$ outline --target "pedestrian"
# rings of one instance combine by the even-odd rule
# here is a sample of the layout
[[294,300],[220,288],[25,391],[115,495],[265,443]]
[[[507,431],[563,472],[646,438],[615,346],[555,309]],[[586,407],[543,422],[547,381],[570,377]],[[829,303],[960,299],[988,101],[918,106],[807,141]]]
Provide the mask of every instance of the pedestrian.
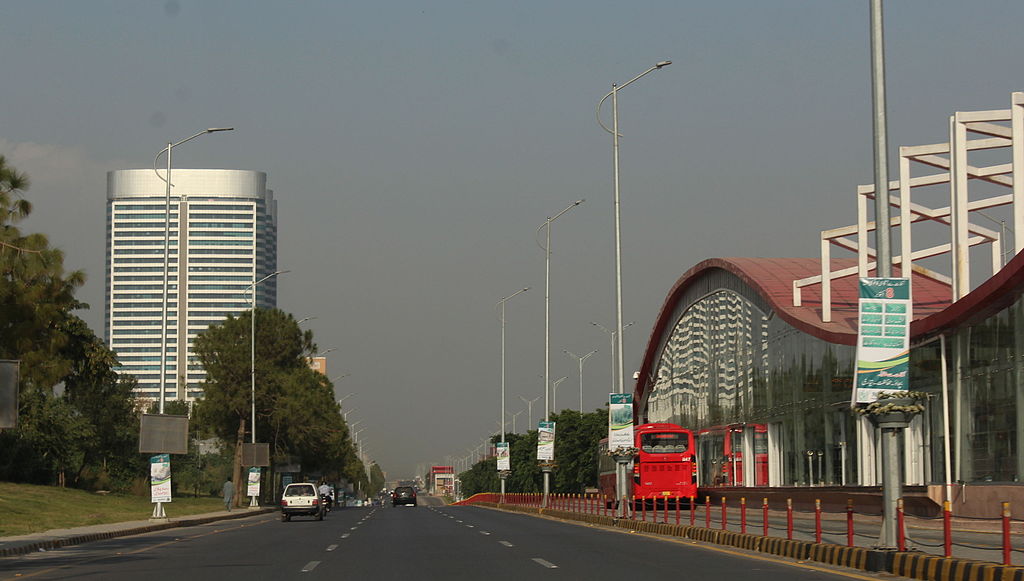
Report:
[[223,497],[226,511],[231,511],[231,504],[233,499],[234,493],[234,485],[232,481],[230,475],[225,482],[222,487]]

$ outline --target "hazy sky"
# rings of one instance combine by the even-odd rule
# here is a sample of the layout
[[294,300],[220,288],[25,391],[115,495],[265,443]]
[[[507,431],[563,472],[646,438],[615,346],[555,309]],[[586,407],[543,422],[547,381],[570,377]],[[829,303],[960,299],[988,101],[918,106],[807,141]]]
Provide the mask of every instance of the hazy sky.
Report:
[[[609,340],[591,321],[614,326],[611,138],[595,122],[594,107],[615,82],[623,83],[661,59],[675,62],[620,92],[624,297],[626,371],[637,369],[654,319],[671,285],[690,265],[715,256],[814,256],[820,230],[855,222],[855,185],[872,181],[868,0],[657,2],[436,2],[96,1],[13,0],[0,5],[0,50],[5,78],[0,95],[0,152],[34,181],[29,196],[37,207],[25,229],[47,233],[67,254],[67,267],[85,270],[90,280],[78,295],[93,307],[82,316],[102,335],[106,170],[150,167],[161,148],[209,126],[235,126],[236,132],[207,135],[175,150],[175,166],[264,170],[280,204],[279,249],[281,308],[309,321],[322,350],[337,348],[329,356],[329,376],[351,373],[336,388],[365,430],[360,437],[391,478],[409,476],[418,467],[464,455],[498,426],[501,333],[495,302],[525,286],[534,287],[507,304],[508,411],[526,410],[519,398],[543,394],[544,254],[533,238],[538,226],[578,197],[588,200],[554,223],[551,289],[551,379],[569,375],[558,391],[558,408],[578,406],[577,364],[561,352],[600,350],[585,365],[586,408],[601,406],[611,386]],[[1007,108],[1012,90],[1022,90],[1024,2],[1017,0],[903,0],[887,2],[885,25],[891,146],[946,141],[946,118],[955,111]]]

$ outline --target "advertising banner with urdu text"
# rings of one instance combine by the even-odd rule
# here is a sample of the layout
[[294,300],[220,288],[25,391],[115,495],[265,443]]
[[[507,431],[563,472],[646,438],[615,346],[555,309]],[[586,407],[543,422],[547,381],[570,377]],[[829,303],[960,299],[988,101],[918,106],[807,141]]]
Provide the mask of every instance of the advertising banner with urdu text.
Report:
[[160,502],[171,502],[171,485],[170,462],[169,454],[158,454],[150,458],[151,464],[151,502],[155,503]]
[[247,491],[246,496],[259,496],[260,492],[260,484],[261,468],[257,467],[251,467],[248,472]]
[[510,462],[510,451],[508,442],[500,442],[496,444],[497,466],[497,471],[511,471]]
[[909,327],[912,316],[911,285],[908,278],[861,278],[859,282],[858,334],[857,343],[857,364],[853,404],[875,402],[880,392],[905,391],[909,389]]
[[539,460],[554,461],[555,422],[541,421],[538,424],[538,436],[537,459]]
[[608,449],[613,451],[619,449],[633,447],[634,435],[633,404],[633,395],[613,393],[609,397],[609,416]]

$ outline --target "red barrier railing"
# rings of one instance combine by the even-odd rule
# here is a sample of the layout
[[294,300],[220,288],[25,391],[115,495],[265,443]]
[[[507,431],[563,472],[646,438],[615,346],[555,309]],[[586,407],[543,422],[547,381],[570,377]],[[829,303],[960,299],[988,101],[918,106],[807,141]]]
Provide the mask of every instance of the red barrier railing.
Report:
[[[941,517],[933,517],[934,526],[921,525],[929,518],[907,516],[905,499],[897,499],[895,547],[899,550],[929,550],[952,558],[954,544],[965,549],[964,557],[1002,563],[1011,567],[1013,559],[1013,522],[1010,503],[1002,502],[999,517],[959,517],[989,523],[969,534],[987,534],[993,538],[986,543],[968,542],[954,543],[950,501],[943,502]],[[829,512],[822,509],[822,499],[815,499],[813,511],[797,511],[791,498],[787,498],[785,506],[785,539],[801,538],[823,544],[827,537],[840,543],[844,532],[846,546],[857,546],[855,523],[863,517],[869,518],[872,525],[881,514],[855,513],[853,499],[847,499],[845,510]],[[682,524],[681,507],[684,497],[649,494],[622,497],[621,503],[629,507],[626,518],[666,524],[670,523],[669,504],[675,502],[675,524]],[[615,502],[608,496],[598,493],[552,493],[548,498],[550,507],[574,513],[597,515],[614,515]],[[748,534],[748,525],[757,525],[748,518],[746,497],[739,497],[739,523],[729,521],[729,496],[720,496],[720,523],[715,523],[722,531],[737,530],[742,534]],[[543,507],[544,495],[534,493],[505,493],[504,504]],[[504,497],[499,493],[478,493],[454,504],[501,503]],[[770,536],[772,515],[768,498],[763,497],[761,509],[761,535]],[[686,498],[689,502],[689,524],[694,527],[699,508],[695,496]],[[705,495],[704,527],[712,528],[712,498]],[[795,526],[796,512],[804,526]],[[877,540],[877,535],[862,534],[859,536]],[[908,529],[908,519],[919,524]],[[782,527],[777,526],[775,535],[780,535]],[[813,518],[813,530],[806,526]],[[845,520],[845,531],[841,524]],[[828,523],[836,525],[830,529]]]

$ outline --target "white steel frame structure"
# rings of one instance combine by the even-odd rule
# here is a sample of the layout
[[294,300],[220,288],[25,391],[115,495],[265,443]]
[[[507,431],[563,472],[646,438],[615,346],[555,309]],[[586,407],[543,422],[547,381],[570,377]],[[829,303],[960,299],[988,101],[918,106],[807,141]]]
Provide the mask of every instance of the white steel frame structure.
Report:
[[[964,112],[957,112],[949,118],[949,141],[945,143],[899,147],[899,179],[889,182],[889,205],[899,210],[890,220],[890,226],[900,226],[900,253],[892,258],[893,265],[900,265],[904,277],[913,272],[951,285],[953,302],[962,298],[971,291],[970,247],[989,244],[992,275],[1002,268],[1003,233],[971,223],[971,213],[1008,205],[1012,205],[1013,245],[1015,255],[1024,249],[1024,179],[1016,180],[1015,176],[1024,176],[1024,92],[1013,92],[1010,109]],[[852,276],[865,277],[876,267],[876,250],[869,245],[869,233],[875,229],[876,223],[867,219],[869,201],[875,198],[874,185],[862,185],[857,188],[857,224],[823,231],[820,238],[821,274],[793,281],[793,306],[801,306],[803,288],[821,284],[822,307],[821,314],[822,322],[832,322],[832,281]],[[924,222],[936,222],[950,227],[949,241],[914,251],[911,225]],[[933,208],[912,201],[912,189],[949,183],[950,201],[949,206]],[[969,165],[969,157],[972,152],[1008,149],[1011,162],[984,166]],[[832,245],[857,254],[857,266],[833,270],[831,262]],[[950,277],[916,263],[921,260],[950,254]],[[977,194],[972,200],[971,179],[1008,188],[1010,193],[998,195]],[[912,177],[912,163],[939,169],[937,173]]]

